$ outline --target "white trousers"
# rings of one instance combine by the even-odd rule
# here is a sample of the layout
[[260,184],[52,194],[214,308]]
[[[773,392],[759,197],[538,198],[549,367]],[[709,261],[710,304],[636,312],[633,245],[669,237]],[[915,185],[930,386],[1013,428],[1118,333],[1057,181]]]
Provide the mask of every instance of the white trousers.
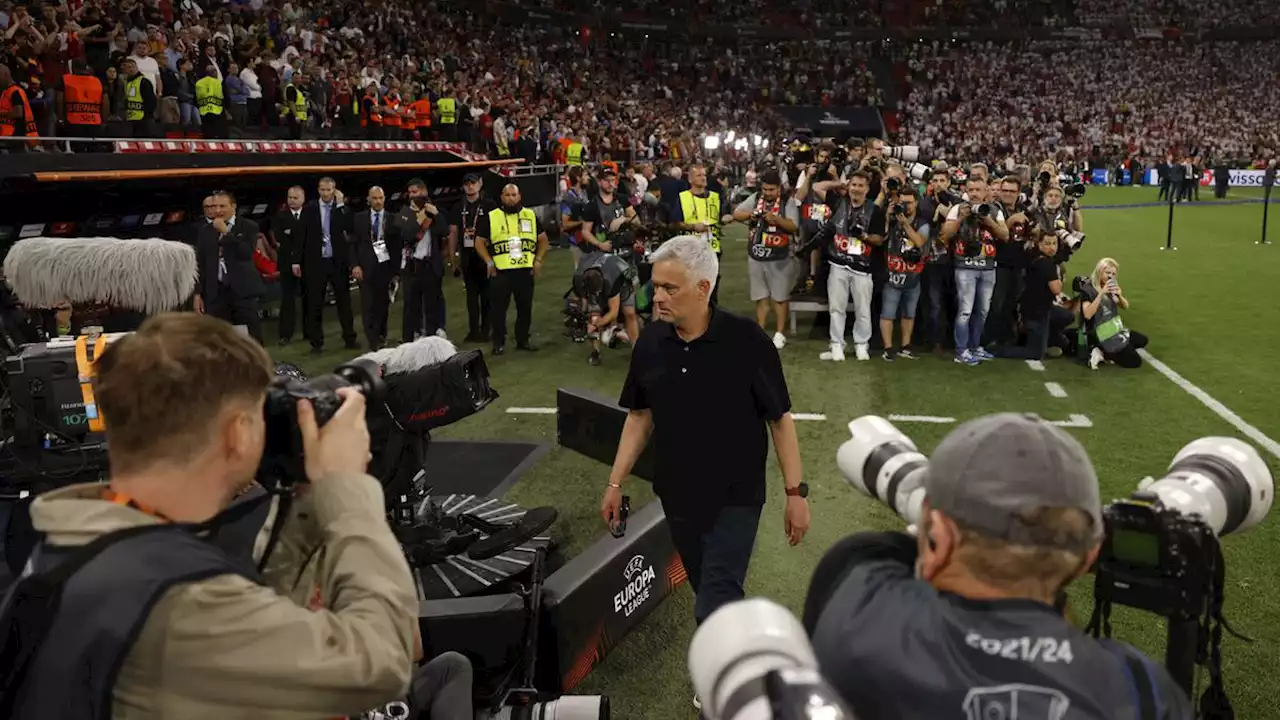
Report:
[[872,334],[871,307],[873,292],[873,279],[869,273],[857,272],[845,266],[831,264],[827,283],[828,301],[830,316],[830,344],[844,347],[844,334],[849,300],[852,296],[855,315],[853,338],[856,345],[868,344]]

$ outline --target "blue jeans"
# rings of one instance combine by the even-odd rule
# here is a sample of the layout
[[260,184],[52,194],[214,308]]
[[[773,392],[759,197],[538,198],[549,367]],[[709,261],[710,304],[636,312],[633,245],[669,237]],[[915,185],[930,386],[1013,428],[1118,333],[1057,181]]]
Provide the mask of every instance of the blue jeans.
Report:
[[726,506],[710,511],[716,513],[710,524],[703,518],[667,516],[667,522],[675,547],[680,556],[695,595],[695,620],[699,625],[717,609],[745,597],[744,584],[756,536],[762,507],[753,506]]
[[903,289],[887,284],[883,287],[880,319],[886,320],[898,320],[900,314],[903,319],[915,319],[917,307],[921,292],[921,285],[918,280],[914,287]]
[[957,354],[981,347],[982,337],[986,319],[993,295],[995,283],[995,268],[982,270],[962,268],[956,268],[954,272],[958,299],[958,310],[954,330],[954,337]]

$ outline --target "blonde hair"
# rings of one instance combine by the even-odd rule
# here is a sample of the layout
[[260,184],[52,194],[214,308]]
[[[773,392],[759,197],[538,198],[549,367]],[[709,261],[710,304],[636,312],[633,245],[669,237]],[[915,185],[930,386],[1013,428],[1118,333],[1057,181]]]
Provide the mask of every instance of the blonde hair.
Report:
[[1099,260],[1091,274],[1090,278],[1094,287],[1099,288],[1101,283],[1100,278],[1104,268],[1110,265],[1118,274],[1118,262],[1110,257],[1105,257]]

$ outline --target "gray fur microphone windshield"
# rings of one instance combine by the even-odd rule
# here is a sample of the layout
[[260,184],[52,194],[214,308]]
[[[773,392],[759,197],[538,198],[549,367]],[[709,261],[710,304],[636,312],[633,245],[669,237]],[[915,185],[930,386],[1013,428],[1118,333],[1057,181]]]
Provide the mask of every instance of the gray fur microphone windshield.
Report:
[[18,241],[4,259],[4,277],[24,306],[35,308],[53,308],[67,302],[74,304],[100,304],[152,314],[176,309],[192,295],[198,277],[195,250],[187,244],[156,239],[126,239],[103,237],[58,238],[37,237]]

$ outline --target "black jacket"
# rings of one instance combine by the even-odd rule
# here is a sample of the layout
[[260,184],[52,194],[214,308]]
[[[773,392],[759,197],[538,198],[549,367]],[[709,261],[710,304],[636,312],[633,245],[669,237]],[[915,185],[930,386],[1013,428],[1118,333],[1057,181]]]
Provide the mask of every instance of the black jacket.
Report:
[[[351,262],[353,266],[359,266],[366,275],[372,272],[379,264],[373,244],[373,236],[371,224],[372,211],[368,209],[355,213],[351,247]],[[388,209],[383,208],[381,218],[383,229],[383,236],[390,262],[394,263],[393,267],[394,273],[398,275],[403,257],[404,242],[402,236],[403,223],[397,221],[397,216]]]
[[[282,273],[290,272],[289,267],[294,264],[302,264],[302,248],[305,214],[295,221],[292,210],[286,207],[278,212],[272,217],[270,225],[272,238],[277,247],[277,261]],[[305,213],[305,208],[301,212]]]
[[[299,245],[301,252],[300,256],[305,278],[308,266],[319,265],[322,258],[323,240],[323,231],[320,205],[318,201],[311,201],[303,208],[301,241]],[[350,251],[348,246],[352,212],[346,205],[332,208],[330,220],[330,236],[332,255],[335,264],[349,269]]]
[[[432,245],[429,261],[431,269],[439,276],[444,274],[449,227],[448,218],[442,213],[426,225],[426,230],[430,230]],[[403,246],[411,253],[416,247],[419,235],[424,231],[417,218],[413,206],[410,202],[401,207],[397,215],[399,220],[397,224],[402,235]]]
[[197,292],[206,303],[219,296],[221,289],[219,281],[219,259],[225,266],[225,282],[234,297],[241,298],[261,296],[265,292],[261,277],[253,263],[253,253],[256,247],[259,230],[256,222],[244,217],[237,217],[225,235],[221,235],[211,224],[198,229],[196,246],[199,281]]

